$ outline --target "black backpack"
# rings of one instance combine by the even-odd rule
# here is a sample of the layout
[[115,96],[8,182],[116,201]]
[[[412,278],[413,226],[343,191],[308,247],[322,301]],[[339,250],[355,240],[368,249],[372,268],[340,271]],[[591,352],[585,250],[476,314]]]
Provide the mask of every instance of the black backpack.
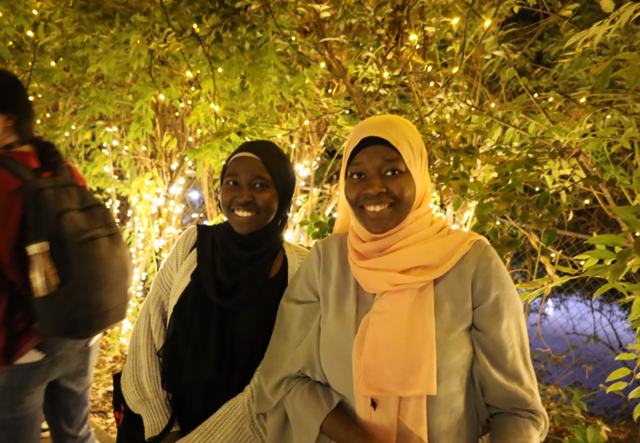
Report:
[[[67,164],[61,164],[52,170],[53,176],[44,177],[41,170],[35,170],[12,158],[0,155],[0,166],[11,173],[24,183],[24,204],[21,222],[25,229],[27,245],[48,241],[51,258],[57,270],[60,281],[60,287],[52,293],[39,297],[30,296],[29,305],[36,329],[42,337],[62,337],[78,339],[89,338],[123,320],[126,315],[129,298],[128,291],[131,281],[131,261],[128,248],[109,210],[74,179],[71,169]],[[9,365],[12,361],[13,353],[11,313],[7,313],[6,360]],[[22,296],[10,287],[9,305],[17,306],[17,301],[11,302],[11,298]]]

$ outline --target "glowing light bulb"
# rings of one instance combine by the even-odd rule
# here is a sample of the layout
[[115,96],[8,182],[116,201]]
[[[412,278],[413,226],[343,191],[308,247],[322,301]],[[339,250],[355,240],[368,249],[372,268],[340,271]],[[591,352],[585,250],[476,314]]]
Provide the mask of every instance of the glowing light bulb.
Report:
[[38,13],[36,9],[35,9],[33,11],[32,9],[32,13],[35,15],[38,15]]
[[553,97],[551,97],[547,100],[550,102],[554,101],[553,100]]
[[29,37],[33,37],[34,35],[34,34],[30,29],[27,33],[27,34]]
[[413,34],[411,35],[409,36],[411,37],[409,37],[411,41],[413,41],[417,40],[418,36],[417,38],[417,35]]
[[434,82],[432,82],[434,81],[430,82],[430,86],[433,87],[434,86]]
[[609,119],[611,118],[611,115],[607,115],[606,118]]
[[159,94],[159,98],[160,100],[164,100],[165,98],[164,94]]
[[107,173],[111,172],[110,171],[110,168],[107,166],[106,166],[102,169]]
[[491,25],[491,20],[487,20],[484,24],[484,27],[487,28]]
[[460,23],[459,22],[459,17],[458,19],[457,17],[453,19],[452,22],[454,24]]
[[389,74],[388,72],[384,72],[383,75],[384,78],[388,78]]
[[34,97],[33,96],[29,96],[29,100],[32,101],[34,100]]
[[55,61],[51,61],[51,66],[55,67],[56,65]]
[[452,72],[452,73],[456,74],[454,73],[458,72],[459,68],[457,67],[453,69]]
[[223,72],[223,68],[221,67],[219,67],[218,70],[219,73],[222,73]]
[[428,72],[431,72],[432,70],[432,66],[428,66],[427,69]]
[[589,204],[590,202],[589,198],[588,200],[587,198],[584,202],[584,204]]
[[495,107],[495,103],[491,103],[491,106],[492,108]]
[[309,123],[309,120],[305,120],[304,123],[306,125],[310,124]]
[[580,102],[583,103],[586,101],[586,98],[584,97],[580,99]]
[[326,66],[325,62],[321,62],[320,65],[321,68],[324,68]]
[[192,71],[186,71],[186,75],[187,77],[191,77],[194,75],[190,72]]
[[198,28],[198,25],[194,23],[193,25],[192,25],[194,29]]

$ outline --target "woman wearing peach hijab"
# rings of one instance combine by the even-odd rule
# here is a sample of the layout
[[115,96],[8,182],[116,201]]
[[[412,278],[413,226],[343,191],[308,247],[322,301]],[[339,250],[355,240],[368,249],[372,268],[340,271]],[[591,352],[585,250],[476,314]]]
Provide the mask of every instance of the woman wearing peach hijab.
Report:
[[348,138],[340,178],[340,198],[334,235],[316,244],[284,295],[271,341],[261,369],[255,408],[267,414],[268,443],[358,442],[379,443],[475,443],[489,431],[492,443],[536,443],[544,440],[549,422],[541,403],[529,354],[529,346],[521,304],[507,270],[484,237],[452,228],[444,219],[431,216],[427,152],[419,132],[409,121],[397,116],[376,116],[359,123]]

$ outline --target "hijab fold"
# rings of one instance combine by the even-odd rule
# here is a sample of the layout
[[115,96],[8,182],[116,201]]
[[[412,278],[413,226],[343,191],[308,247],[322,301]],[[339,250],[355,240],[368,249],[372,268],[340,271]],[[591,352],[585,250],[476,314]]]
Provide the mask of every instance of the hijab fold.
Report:
[[427,151],[417,128],[404,118],[390,115],[368,118],[356,126],[348,138],[343,158],[350,159],[353,151],[364,138],[378,137],[390,143],[402,156],[415,183],[415,199],[411,212],[398,226],[383,234],[371,234],[356,219],[344,196],[345,178],[348,161],[343,161],[340,179],[340,191],[335,233],[348,232],[349,263],[353,274],[365,291],[376,294],[372,309],[364,318],[357,332],[353,352],[353,371],[357,418],[360,424],[374,436],[385,442],[428,442],[426,395],[436,395],[437,371],[435,326],[434,281],[450,270],[471,247],[475,241],[486,240],[477,234],[453,228],[443,218],[434,217],[430,206],[431,184],[429,176]]

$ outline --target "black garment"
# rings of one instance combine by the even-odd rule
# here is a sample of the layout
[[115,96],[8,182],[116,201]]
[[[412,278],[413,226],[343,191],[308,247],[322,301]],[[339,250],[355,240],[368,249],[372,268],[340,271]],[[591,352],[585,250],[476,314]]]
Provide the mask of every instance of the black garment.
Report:
[[[250,381],[265,354],[274,326],[279,303],[288,283],[288,267],[286,256],[279,271],[274,278],[268,280],[257,297],[245,307],[234,310],[224,309],[207,297],[198,296],[204,291],[200,280],[194,271],[190,284],[177,302],[174,312],[187,311],[197,308],[200,313],[184,328],[172,320],[170,324],[170,339],[188,346],[179,350],[179,355],[165,353],[164,358],[180,359],[181,363],[195,362],[193,367],[186,368],[179,374],[163,374],[163,379],[167,376],[183,378],[171,393],[171,407],[185,436],[206,420],[228,401],[243,391]],[[168,340],[165,346],[171,346]]]
[[[260,158],[272,179],[279,198],[278,209],[272,222],[259,231],[246,235],[237,234],[228,222],[213,226],[199,226],[196,245],[198,260],[189,284],[174,307],[168,327],[165,343],[159,354],[162,358],[162,386],[170,395],[172,408],[185,436],[212,415],[226,402],[241,392],[250,381],[265,353],[275,322],[278,305],[287,285],[287,264],[285,259],[275,278],[268,279],[273,263],[283,246],[283,235],[295,185],[295,174],[287,155],[271,142],[259,141],[243,144],[226,160],[225,165],[239,152],[249,152]],[[226,172],[226,165],[221,172],[221,183]]]

